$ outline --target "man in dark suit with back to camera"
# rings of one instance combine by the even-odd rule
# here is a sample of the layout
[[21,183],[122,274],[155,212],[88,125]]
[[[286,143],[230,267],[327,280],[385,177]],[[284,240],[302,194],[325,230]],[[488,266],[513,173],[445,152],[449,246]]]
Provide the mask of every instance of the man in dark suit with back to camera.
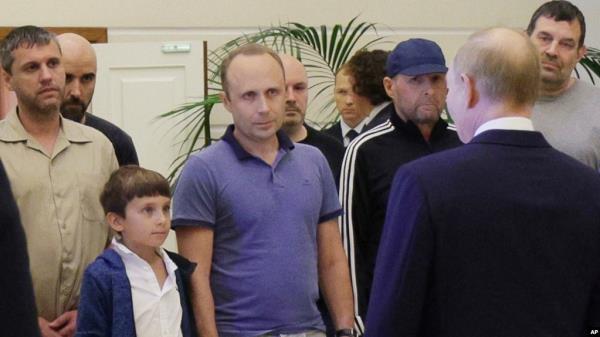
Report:
[[530,116],[537,97],[540,72],[537,51],[528,38],[519,32],[503,28],[493,28],[474,34],[459,51],[447,77],[449,92],[447,103],[465,146],[429,156],[405,165],[397,172],[392,185],[367,318],[367,336],[403,336],[488,337],[581,336],[600,326],[598,279],[600,275],[600,177],[591,169],[551,147],[541,133],[534,131]]

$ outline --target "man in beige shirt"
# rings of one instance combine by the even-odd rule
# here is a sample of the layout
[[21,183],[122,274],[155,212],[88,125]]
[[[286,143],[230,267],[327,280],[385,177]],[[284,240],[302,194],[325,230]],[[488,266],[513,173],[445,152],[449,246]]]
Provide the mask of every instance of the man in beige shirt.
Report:
[[104,135],[93,129],[60,117],[59,109],[65,82],[65,72],[61,62],[61,51],[53,35],[38,27],[27,26],[14,29],[0,45],[0,58],[2,62],[2,74],[9,88],[15,92],[18,100],[18,110],[0,122],[0,156],[5,166],[21,216],[26,235],[41,332],[43,337],[74,336],[80,285],[84,268],[103,250],[108,238],[108,228],[104,223],[102,209],[98,199],[102,187],[110,175],[118,166],[112,145]]

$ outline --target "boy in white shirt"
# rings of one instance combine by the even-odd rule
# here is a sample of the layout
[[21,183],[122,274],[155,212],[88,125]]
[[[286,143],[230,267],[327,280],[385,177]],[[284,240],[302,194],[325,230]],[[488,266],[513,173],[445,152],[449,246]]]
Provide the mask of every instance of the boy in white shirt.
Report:
[[196,337],[196,330],[191,304],[185,290],[195,265],[177,254],[169,252],[161,248],[170,230],[170,190],[168,182],[159,173],[129,164],[120,168],[112,174],[100,197],[108,223],[117,234],[110,245],[85,271],[78,310],[77,332],[75,336],[164,337]]

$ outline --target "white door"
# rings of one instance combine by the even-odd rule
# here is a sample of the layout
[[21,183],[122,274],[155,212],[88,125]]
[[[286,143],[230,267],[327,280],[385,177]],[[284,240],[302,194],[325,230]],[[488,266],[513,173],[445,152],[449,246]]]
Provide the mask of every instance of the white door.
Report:
[[[199,99],[203,94],[203,54],[201,42],[162,43],[156,42],[144,43],[115,43],[94,45],[97,55],[98,62],[97,81],[92,106],[93,113],[114,123],[127,132],[132,138],[136,148],[141,166],[157,171],[166,176],[169,171],[169,165],[178,154],[179,148],[174,130],[169,129],[174,126],[175,121],[163,119],[157,120],[157,116],[170,110],[183,103]],[[167,249],[175,249],[174,235],[171,235],[166,244]],[[175,49],[183,52],[165,53],[162,49]]]
[[170,45],[177,45],[184,51],[189,48],[189,52],[167,53],[161,52],[165,44],[156,42],[148,43],[114,43],[93,45],[97,53],[98,64],[97,81],[92,107],[93,113],[114,123],[126,131],[132,138],[136,147],[141,166],[158,171],[165,175],[168,173],[170,163],[176,157],[178,149],[175,145],[174,132],[169,132],[174,123],[165,119],[157,120],[157,116],[170,110],[183,103],[199,99],[203,93],[203,61],[202,44],[198,42],[167,43]]

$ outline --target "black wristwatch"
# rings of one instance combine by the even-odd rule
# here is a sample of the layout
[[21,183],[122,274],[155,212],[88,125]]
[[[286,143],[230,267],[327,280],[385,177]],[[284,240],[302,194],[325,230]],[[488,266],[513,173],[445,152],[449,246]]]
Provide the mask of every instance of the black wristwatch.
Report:
[[335,336],[338,337],[356,337],[356,333],[354,329],[340,329],[336,331]]

